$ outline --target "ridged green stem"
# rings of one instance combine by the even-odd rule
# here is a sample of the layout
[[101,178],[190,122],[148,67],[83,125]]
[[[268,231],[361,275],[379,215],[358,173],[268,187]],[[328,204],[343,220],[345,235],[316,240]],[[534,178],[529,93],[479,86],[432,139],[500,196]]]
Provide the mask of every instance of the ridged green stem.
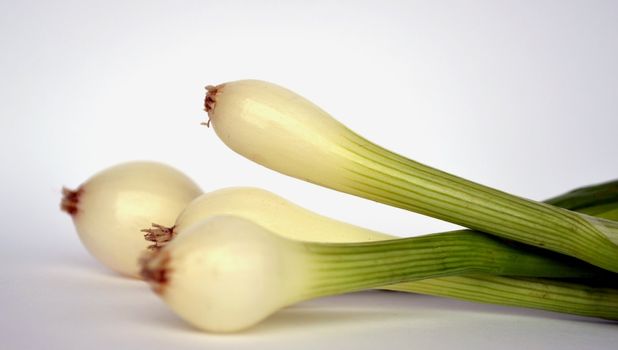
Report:
[[472,274],[486,274],[537,277],[597,277],[609,273],[572,258],[554,253],[538,254],[538,249],[512,243],[491,235],[466,230],[462,230],[409,238],[360,243],[320,243],[306,242],[302,243],[309,257],[313,278],[306,295],[313,297],[342,293],[407,281],[446,276]]
[[521,198],[466,180],[424,165],[393,153],[352,133],[340,150],[350,162],[343,170],[348,180],[346,184],[333,188],[373,200],[430,216],[481,231],[492,233],[507,238],[573,256],[614,272],[618,272],[618,224],[608,220],[590,217],[550,205]]
[[[392,285],[383,288],[396,291],[417,293],[445,297],[468,301],[538,309],[578,315],[618,320],[618,290],[615,286],[611,288],[593,287],[587,281],[577,282],[568,282],[545,278],[535,278],[480,275],[469,275],[426,279]],[[614,220],[618,219],[618,180],[581,188],[546,201],[558,206]],[[606,280],[608,286],[617,283],[618,279]]]
[[608,288],[590,287],[583,283],[577,283],[535,278],[492,276],[455,276],[443,278],[429,279],[387,286],[390,290],[423,294],[446,297],[463,300],[502,305],[532,308],[591,317],[597,317],[618,320],[618,289]]
[[618,221],[618,205],[615,203],[606,203],[597,206],[585,207],[586,208],[577,209],[577,211],[589,215],[607,219],[610,220]]
[[571,210],[581,212],[587,212],[589,209],[606,205],[611,206],[615,206],[618,201],[618,180],[612,180],[604,183],[582,187],[544,201],[545,203]]

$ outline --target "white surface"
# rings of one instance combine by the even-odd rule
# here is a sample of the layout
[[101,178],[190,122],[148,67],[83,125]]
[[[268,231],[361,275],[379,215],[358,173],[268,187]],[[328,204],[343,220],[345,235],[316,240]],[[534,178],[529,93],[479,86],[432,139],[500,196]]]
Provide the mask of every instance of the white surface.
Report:
[[107,272],[89,257],[78,241],[69,219],[58,211],[60,187],[77,185],[95,172],[121,161],[140,159],[160,160],[187,172],[207,190],[236,185],[261,186],[320,213],[387,232],[411,235],[449,229],[450,225],[292,180],[250,163],[225,148],[212,131],[198,125],[207,116],[201,111],[204,85],[245,78],[265,79],[290,87],[320,105],[357,132],[382,145],[420,161],[485,184],[539,200],[578,186],[613,179],[618,173],[618,65],[618,5],[613,1],[443,2],[415,1],[333,2],[125,1],[7,1],[0,3],[0,83],[2,224],[0,254],[0,331],[3,349],[216,348],[368,348],[425,346],[431,348],[613,348],[618,340],[616,325],[597,320],[389,293],[362,293],[312,301],[287,309],[246,334],[215,336],[196,332],[183,324],[140,282],[121,279]]

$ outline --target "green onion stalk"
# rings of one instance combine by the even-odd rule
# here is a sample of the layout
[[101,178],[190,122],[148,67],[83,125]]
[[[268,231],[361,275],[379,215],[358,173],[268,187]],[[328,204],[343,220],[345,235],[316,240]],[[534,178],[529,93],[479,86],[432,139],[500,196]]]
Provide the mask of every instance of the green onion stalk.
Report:
[[355,133],[308,100],[285,88],[266,82],[254,80],[244,80],[208,87],[204,108],[210,116],[207,125],[212,124],[217,134],[228,147],[251,160],[282,173],[333,189],[430,216],[476,230],[572,256],[613,272],[618,272],[618,222],[568,210],[549,204],[529,200],[478,184],[422,164],[392,152],[369,141]]

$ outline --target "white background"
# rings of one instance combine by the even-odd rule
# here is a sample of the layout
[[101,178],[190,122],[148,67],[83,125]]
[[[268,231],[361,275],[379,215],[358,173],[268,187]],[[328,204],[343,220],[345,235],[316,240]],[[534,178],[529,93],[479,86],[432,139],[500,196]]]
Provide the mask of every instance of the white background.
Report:
[[69,218],[58,210],[61,186],[75,187],[96,172],[117,163],[135,159],[159,160],[185,171],[207,191],[227,186],[248,185],[263,187],[322,214],[390,233],[413,235],[447,229],[453,226],[291,179],[251,163],[224,147],[212,130],[198,124],[207,118],[202,109],[205,85],[246,78],[264,79],[289,87],[315,102],[361,135],[406,156],[481,183],[534,199],[543,199],[578,186],[610,180],[618,176],[618,3],[613,1],[243,1],[0,1],[0,80],[1,156],[0,335],[3,349],[218,348],[370,348],[393,347],[466,348],[609,348],[618,343],[617,325],[598,320],[537,311],[465,303],[429,297],[366,292],[307,302],[287,309],[244,334],[218,336],[197,332],[175,317],[142,282],[120,278],[99,265],[80,245]]

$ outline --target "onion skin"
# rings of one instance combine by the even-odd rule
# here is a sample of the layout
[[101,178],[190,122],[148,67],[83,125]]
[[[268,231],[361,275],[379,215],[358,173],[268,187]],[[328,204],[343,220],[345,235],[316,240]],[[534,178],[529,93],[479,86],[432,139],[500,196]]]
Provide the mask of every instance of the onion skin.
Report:
[[136,278],[140,277],[138,260],[147,250],[148,244],[139,231],[154,220],[169,225],[173,224],[178,214],[195,198],[202,194],[201,189],[188,177],[172,167],[157,162],[129,162],[110,167],[94,175],[75,190],[64,189],[61,209],[71,216],[80,240],[91,254],[104,265],[123,275]]

